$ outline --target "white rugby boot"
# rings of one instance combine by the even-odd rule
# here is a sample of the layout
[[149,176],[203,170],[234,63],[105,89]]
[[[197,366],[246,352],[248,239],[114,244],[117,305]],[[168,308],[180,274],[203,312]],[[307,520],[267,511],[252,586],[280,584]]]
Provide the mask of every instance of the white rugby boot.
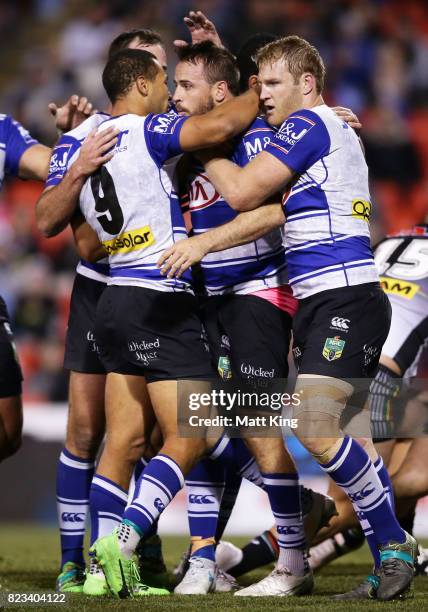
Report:
[[215,562],[201,557],[193,556],[189,558],[189,566],[181,582],[174,588],[174,593],[180,595],[203,595],[208,593],[214,591],[218,570]]
[[300,576],[292,575],[288,569],[284,568],[274,569],[270,574],[260,581],[250,586],[235,592],[235,596],[263,597],[272,596],[290,596],[310,594],[312,592],[314,584],[312,572],[308,566],[304,575]]
[[234,577],[227,573],[219,569],[218,572],[215,583],[215,587],[214,592],[217,593],[225,593],[235,591],[239,589],[239,585]]

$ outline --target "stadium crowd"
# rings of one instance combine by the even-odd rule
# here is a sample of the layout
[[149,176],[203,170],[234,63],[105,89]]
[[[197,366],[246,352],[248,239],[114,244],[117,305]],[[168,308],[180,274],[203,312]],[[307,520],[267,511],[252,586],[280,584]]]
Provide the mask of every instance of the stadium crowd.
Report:
[[[428,151],[425,134],[428,130],[428,10],[424,3],[374,0],[325,2],[268,0],[200,0],[199,7],[213,18],[227,47],[236,52],[249,33],[265,31],[281,34],[295,33],[304,36],[318,46],[329,67],[326,98],[328,103],[351,107],[363,121],[362,132],[378,214],[374,221],[376,241],[387,231],[409,226],[421,217],[428,201]],[[62,100],[77,92],[88,97],[101,110],[107,103],[101,84],[100,75],[109,41],[120,31],[148,24],[162,34],[170,57],[174,59],[173,40],[187,37],[181,16],[192,6],[190,2],[173,0],[134,2],[54,2],[42,0],[35,2],[2,3],[0,10],[2,64],[7,67],[1,82],[0,95],[2,111],[19,119],[41,143],[52,144],[56,136],[47,108],[49,102]],[[69,231],[48,242],[35,231],[33,207],[41,188],[38,184],[9,180],[0,196],[0,284],[12,317],[25,374],[24,392],[27,399],[61,401],[67,397],[67,379],[60,366],[70,292],[76,259]],[[170,61],[169,76],[173,75],[174,61]]]

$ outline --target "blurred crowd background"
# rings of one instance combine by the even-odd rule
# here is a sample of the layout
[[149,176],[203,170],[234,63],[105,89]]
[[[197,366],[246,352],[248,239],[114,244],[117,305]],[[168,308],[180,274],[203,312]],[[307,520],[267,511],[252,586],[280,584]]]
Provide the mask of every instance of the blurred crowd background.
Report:
[[[182,20],[188,10],[201,10],[214,21],[225,45],[236,53],[248,35],[262,31],[285,35],[295,33],[305,37],[319,48],[328,68],[326,103],[351,107],[363,121],[362,135],[366,149],[376,210],[372,229],[375,242],[388,232],[406,228],[423,219],[428,211],[428,4],[422,0],[199,0],[196,4],[183,0],[16,0],[0,3],[0,110],[17,118],[43,143],[53,145],[57,135],[47,108],[48,102],[62,103],[73,93],[85,95],[101,110],[107,103],[101,87],[101,74],[109,43],[120,31],[138,27],[150,27],[160,32],[165,41],[168,55],[171,87],[176,60],[172,42],[177,38],[189,38]],[[67,378],[62,369],[63,344],[76,257],[68,230],[54,239],[45,240],[34,229],[34,203],[43,186],[30,182],[8,180],[0,196],[0,291],[9,307],[25,377],[25,396],[27,400],[64,401],[67,394]]]

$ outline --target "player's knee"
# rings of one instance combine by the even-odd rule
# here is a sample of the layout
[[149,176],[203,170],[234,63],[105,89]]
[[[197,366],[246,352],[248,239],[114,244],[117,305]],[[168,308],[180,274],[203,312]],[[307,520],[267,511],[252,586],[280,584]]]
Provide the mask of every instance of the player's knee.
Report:
[[67,432],[66,447],[72,453],[82,458],[89,459],[95,458],[97,454],[104,436],[104,429],[87,426],[81,426]]

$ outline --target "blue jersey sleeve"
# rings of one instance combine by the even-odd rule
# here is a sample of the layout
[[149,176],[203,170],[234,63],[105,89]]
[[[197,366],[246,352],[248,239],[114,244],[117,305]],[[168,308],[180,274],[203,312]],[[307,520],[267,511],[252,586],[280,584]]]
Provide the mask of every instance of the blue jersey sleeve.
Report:
[[168,160],[184,152],[180,145],[180,132],[184,123],[188,117],[178,115],[174,110],[167,113],[155,115],[148,115],[144,126],[146,142],[151,155],[155,162],[160,167]]
[[70,161],[74,155],[79,149],[81,145],[80,141],[73,137],[66,134],[61,137],[61,138],[53,150],[50,161],[49,172],[45,187],[51,187],[60,183],[64,177],[70,164]]
[[17,175],[19,170],[19,163],[23,153],[30,147],[38,143],[22,125],[17,121],[8,116],[3,116],[0,127],[0,139],[5,151],[5,170],[7,174],[13,175]]
[[315,163],[329,152],[330,148],[330,137],[327,129],[321,118],[315,113],[306,109],[297,112],[289,116],[272,138],[265,150],[273,155],[285,164],[292,170],[298,174],[302,174],[307,170]]
[[264,120],[257,118],[245,133],[243,133],[236,146],[232,158],[233,162],[242,167],[244,166],[266,148],[275,132]]

